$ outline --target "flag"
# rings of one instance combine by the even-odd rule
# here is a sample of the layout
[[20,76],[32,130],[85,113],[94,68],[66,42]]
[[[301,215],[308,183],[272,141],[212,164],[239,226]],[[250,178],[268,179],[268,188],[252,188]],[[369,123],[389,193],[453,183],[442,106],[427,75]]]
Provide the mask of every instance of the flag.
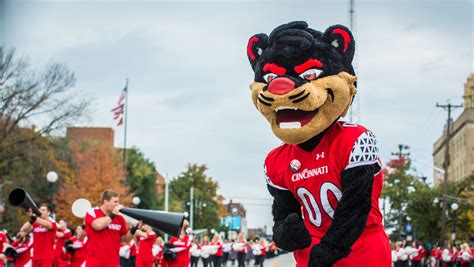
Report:
[[118,121],[117,122],[117,126],[121,126],[123,124],[125,107],[125,100],[127,92],[127,85],[122,91],[120,96],[116,107],[111,110],[111,111],[114,115],[114,120]]

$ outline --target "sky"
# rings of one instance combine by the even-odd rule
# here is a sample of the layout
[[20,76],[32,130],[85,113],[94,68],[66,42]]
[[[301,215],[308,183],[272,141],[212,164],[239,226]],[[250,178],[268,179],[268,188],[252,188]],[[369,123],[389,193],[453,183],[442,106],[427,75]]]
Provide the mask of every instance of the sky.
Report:
[[[253,107],[248,86],[254,77],[246,55],[248,37],[261,32],[269,34],[275,27],[293,20],[306,20],[312,28],[322,31],[334,24],[348,25],[348,1],[230,1],[41,1],[0,1],[0,44],[15,48],[18,55],[29,57],[34,67],[39,70],[51,62],[65,63],[77,76],[76,93],[91,100],[91,112],[87,121],[78,122],[76,126],[115,127],[116,146],[123,146],[123,127],[116,128],[110,110],[115,106],[126,79],[129,78],[129,94],[127,146],[137,146],[156,166],[158,171],[170,179],[184,171],[188,163],[207,164],[209,175],[219,182],[219,193],[235,202],[242,202],[246,208],[249,227],[272,226],[271,201],[263,176],[263,160],[269,151],[280,144],[262,115]],[[474,70],[473,47],[473,1],[419,1],[355,1],[354,32],[356,43],[355,65],[358,78],[358,122],[374,132],[377,137],[382,161],[387,162],[400,144],[408,144],[417,175],[425,175],[432,182],[432,148],[446,121],[447,113],[436,106],[436,102],[461,104],[465,80]],[[462,110],[456,110],[453,116],[458,116]]]

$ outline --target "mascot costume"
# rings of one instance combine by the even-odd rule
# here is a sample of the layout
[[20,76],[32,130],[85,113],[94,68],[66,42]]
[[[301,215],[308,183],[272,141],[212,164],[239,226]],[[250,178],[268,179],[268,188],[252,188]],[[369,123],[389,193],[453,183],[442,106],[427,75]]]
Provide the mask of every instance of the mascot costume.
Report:
[[270,152],[266,158],[264,168],[268,189],[273,197],[272,213],[274,218],[273,237],[277,245],[284,250],[293,251],[298,267],[324,267],[328,266],[343,267],[391,267],[391,251],[387,236],[382,226],[382,218],[378,201],[382,189],[383,179],[376,138],[371,132],[362,126],[339,121],[347,112],[357,91],[356,78],[352,64],[355,48],[354,38],[348,28],[340,25],[331,26],[323,33],[308,27],[306,22],[297,21],[282,25],[273,30],[270,35],[256,34],[249,39],[247,50],[248,58],[255,74],[254,79],[250,86],[253,103],[270,124],[273,132],[284,143]]

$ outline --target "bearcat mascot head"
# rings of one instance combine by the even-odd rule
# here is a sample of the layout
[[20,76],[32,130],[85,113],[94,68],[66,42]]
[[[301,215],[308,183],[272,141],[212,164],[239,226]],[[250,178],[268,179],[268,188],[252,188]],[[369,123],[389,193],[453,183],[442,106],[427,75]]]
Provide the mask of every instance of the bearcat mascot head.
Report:
[[306,22],[296,21],[276,27],[269,36],[263,33],[252,36],[248,42],[247,51],[248,58],[255,74],[254,81],[250,86],[254,104],[271,125],[272,130],[277,137],[286,143],[293,144],[301,144],[321,133],[341,117],[345,116],[356,93],[355,83],[356,79],[352,65],[355,46],[352,34],[346,27],[338,25],[331,26],[323,33],[310,28]]

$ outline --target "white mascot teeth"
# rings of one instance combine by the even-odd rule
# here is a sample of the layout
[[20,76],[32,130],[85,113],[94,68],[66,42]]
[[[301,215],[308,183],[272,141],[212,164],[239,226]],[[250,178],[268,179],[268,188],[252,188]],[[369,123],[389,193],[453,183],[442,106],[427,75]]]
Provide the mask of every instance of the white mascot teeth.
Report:
[[279,125],[280,128],[283,129],[296,129],[301,128],[301,123],[299,122],[281,122]]

